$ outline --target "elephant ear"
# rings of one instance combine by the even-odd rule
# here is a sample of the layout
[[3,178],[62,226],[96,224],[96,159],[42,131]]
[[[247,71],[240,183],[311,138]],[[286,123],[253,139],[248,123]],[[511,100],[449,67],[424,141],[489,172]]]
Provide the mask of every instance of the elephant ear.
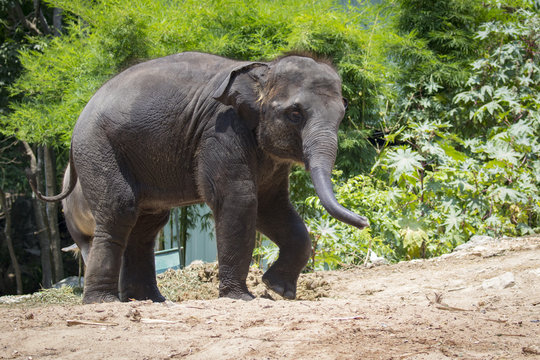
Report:
[[215,92],[213,96],[216,100],[226,105],[232,106],[240,116],[246,123],[250,129],[254,129],[258,124],[260,116],[260,111],[258,103],[260,91],[266,82],[268,69],[268,65],[263,63],[252,63],[238,67],[232,70]]

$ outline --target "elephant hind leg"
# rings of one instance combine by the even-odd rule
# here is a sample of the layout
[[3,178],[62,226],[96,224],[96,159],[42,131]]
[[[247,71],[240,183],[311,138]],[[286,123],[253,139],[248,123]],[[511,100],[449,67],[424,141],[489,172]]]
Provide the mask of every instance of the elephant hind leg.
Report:
[[104,190],[100,192],[96,189],[91,193],[95,195],[90,203],[95,218],[96,224],[85,275],[85,284],[83,296],[83,303],[95,303],[119,301],[119,278],[123,255],[127,245],[127,241],[137,220],[138,214],[135,198],[129,186],[103,186]]
[[126,248],[128,239],[136,223],[140,213],[139,206],[139,186],[132,174],[128,163],[120,150],[115,149],[111,143],[111,139],[99,137],[93,129],[85,129],[85,125],[92,124],[92,120],[88,120],[81,123],[82,128],[75,132],[72,138],[73,163],[76,168],[83,197],[95,221],[95,228],[85,275],[85,284],[83,296],[83,303],[95,303],[119,301],[119,280],[123,254]]
[[126,244],[127,239],[131,231],[133,225],[117,224],[110,226],[102,225],[98,223],[96,229],[93,239],[85,275],[85,283],[83,297],[83,303],[97,303],[119,301],[118,292],[119,277],[122,258]]
[[129,301],[130,299],[143,300],[151,300],[155,302],[162,302],[166,300],[161,294],[157,286],[155,270],[154,243],[156,237],[161,228],[165,225],[168,220],[170,211],[166,210],[155,214],[144,214],[139,216],[135,225],[129,237],[122,261],[122,266],[120,274],[120,301]]

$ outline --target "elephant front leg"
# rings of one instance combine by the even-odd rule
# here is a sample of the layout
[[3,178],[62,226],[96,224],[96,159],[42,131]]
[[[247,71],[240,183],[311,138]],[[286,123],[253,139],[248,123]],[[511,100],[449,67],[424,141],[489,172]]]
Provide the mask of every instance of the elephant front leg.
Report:
[[247,290],[246,279],[248,274],[253,252],[255,239],[255,218],[257,202],[254,195],[242,195],[236,196],[233,194],[223,199],[222,203],[213,209],[215,219],[219,269],[219,277],[220,281],[219,290],[219,296],[245,300],[250,300],[255,297]]
[[266,272],[263,276],[263,281],[271,290],[288,299],[294,299],[296,296],[297,281],[300,273],[307,263],[311,253],[311,240],[307,230],[301,218],[291,204],[288,198],[288,193],[284,192],[273,197],[267,197],[268,201],[260,201],[257,222],[257,228],[264,234],[277,244],[280,250],[278,259]]
[[215,222],[219,270],[219,296],[239,299],[250,300],[255,297],[248,291],[246,282],[255,242],[257,203],[257,186],[254,173],[256,166],[256,153],[253,149],[253,143],[252,134],[240,126],[230,125],[238,120],[229,112],[227,116],[220,118],[223,123],[223,128],[216,132],[204,142],[198,157],[198,172],[197,176],[198,188],[204,200],[212,210]]

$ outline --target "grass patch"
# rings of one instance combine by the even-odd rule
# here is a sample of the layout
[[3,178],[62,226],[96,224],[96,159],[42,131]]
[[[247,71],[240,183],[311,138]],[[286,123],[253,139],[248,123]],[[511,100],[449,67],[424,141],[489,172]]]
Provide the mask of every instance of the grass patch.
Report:
[[53,288],[49,289],[42,289],[39,291],[32,294],[22,295],[12,295],[0,297],[0,306],[23,305],[27,306],[58,305],[72,305],[81,304],[82,298],[82,293],[83,289],[78,287],[65,286],[58,289]]

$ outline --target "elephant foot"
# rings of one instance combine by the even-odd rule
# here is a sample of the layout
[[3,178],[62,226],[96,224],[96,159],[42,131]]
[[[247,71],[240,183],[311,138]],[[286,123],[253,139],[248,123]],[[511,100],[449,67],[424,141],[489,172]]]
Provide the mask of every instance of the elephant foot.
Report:
[[150,300],[154,302],[165,302],[166,298],[160,294],[154,294],[156,295],[148,296],[137,296],[123,295],[120,297],[120,301],[124,302],[128,302],[134,300],[144,301],[145,300]]
[[158,292],[158,293],[152,296],[153,297],[148,297],[148,299],[153,301],[154,302],[165,302],[166,300],[166,298]]
[[151,300],[154,302],[164,302],[166,301],[165,297],[161,294],[157,288],[152,289],[138,289],[134,289],[131,291],[122,291],[120,295],[120,300],[123,302],[127,302],[131,300]]
[[229,293],[225,295],[218,295],[221,297],[225,297],[238,300],[250,301],[254,299],[256,297],[249,292],[246,293]]
[[82,303],[85,304],[101,303],[116,302],[120,302],[120,299],[116,296],[112,294],[108,293],[98,292],[85,292],[83,295]]
[[296,277],[294,280],[288,279],[286,275],[278,272],[271,268],[263,275],[262,279],[263,283],[270,289],[284,298],[292,300],[296,298]]
[[233,299],[248,301],[252,300],[256,297],[250,293],[247,289],[247,286],[243,286],[245,287],[239,289],[237,288],[232,288],[225,286],[220,286],[219,295],[219,297],[225,297]]

